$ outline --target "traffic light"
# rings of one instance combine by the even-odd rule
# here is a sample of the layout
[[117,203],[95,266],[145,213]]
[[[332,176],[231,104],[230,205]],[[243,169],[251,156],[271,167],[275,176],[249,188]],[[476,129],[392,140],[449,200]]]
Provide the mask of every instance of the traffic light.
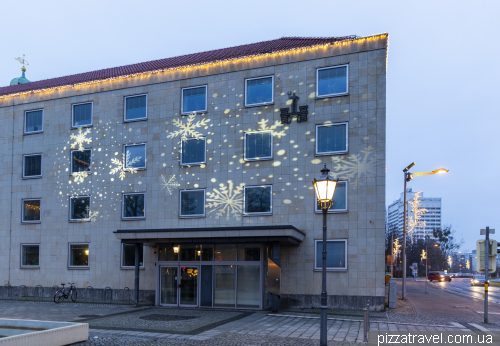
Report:
[[[476,252],[478,260],[478,271],[485,273],[485,247],[486,239],[476,241]],[[497,245],[497,241],[490,238],[489,243],[489,251],[488,273],[492,273],[496,271],[496,265]]]

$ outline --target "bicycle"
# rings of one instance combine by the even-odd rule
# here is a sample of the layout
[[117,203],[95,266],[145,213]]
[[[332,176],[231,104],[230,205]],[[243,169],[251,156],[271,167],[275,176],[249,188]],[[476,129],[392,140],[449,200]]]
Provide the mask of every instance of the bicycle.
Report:
[[54,297],[54,301],[56,304],[60,303],[65,299],[71,298],[72,302],[75,302],[77,298],[77,293],[76,288],[73,283],[68,282],[69,285],[70,283],[70,286],[66,288],[64,286],[66,285],[63,283],[61,284],[63,287],[55,293]]

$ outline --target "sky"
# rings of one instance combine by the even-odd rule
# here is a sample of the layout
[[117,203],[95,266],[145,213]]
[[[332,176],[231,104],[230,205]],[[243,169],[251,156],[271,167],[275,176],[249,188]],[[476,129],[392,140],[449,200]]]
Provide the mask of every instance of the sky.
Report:
[[0,32],[4,32],[0,45],[0,86],[8,85],[11,79],[20,76],[20,64],[14,59],[25,54],[28,62],[26,77],[34,81],[112,67],[290,36],[317,37],[354,35],[363,36],[389,32],[389,44],[387,83],[387,111],[386,200],[387,205],[398,198],[403,189],[403,168],[415,161],[412,172],[428,172],[441,167],[451,170],[446,174],[418,177],[408,184],[415,191],[421,190],[425,197],[442,197],[442,224],[452,225],[458,239],[465,240],[461,251],[473,250],[481,228],[500,228],[499,196],[500,184],[495,180],[500,167],[500,161],[496,159],[500,148],[498,101],[500,74],[498,63],[500,48],[498,44],[500,1],[371,1],[313,1],[273,1],[269,0],[231,1],[104,1],[87,0],[82,2],[28,0],[21,2],[3,2],[0,14]]

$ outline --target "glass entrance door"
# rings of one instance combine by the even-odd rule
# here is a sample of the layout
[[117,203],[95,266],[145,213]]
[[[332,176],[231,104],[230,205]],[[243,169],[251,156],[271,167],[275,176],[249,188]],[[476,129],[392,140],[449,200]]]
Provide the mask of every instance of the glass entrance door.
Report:
[[163,305],[175,306],[198,307],[198,288],[199,266],[160,266],[160,304]]

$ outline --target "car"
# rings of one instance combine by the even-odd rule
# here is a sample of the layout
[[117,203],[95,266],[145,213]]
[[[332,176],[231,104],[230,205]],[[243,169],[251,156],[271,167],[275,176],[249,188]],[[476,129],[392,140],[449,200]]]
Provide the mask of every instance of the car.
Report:
[[443,272],[432,271],[428,273],[428,279],[431,283],[433,280],[438,281],[446,281],[451,282],[452,280],[451,276],[448,274],[447,274],[444,272]]
[[475,275],[471,280],[471,286],[482,285],[486,284],[485,283],[485,277],[482,275]]

